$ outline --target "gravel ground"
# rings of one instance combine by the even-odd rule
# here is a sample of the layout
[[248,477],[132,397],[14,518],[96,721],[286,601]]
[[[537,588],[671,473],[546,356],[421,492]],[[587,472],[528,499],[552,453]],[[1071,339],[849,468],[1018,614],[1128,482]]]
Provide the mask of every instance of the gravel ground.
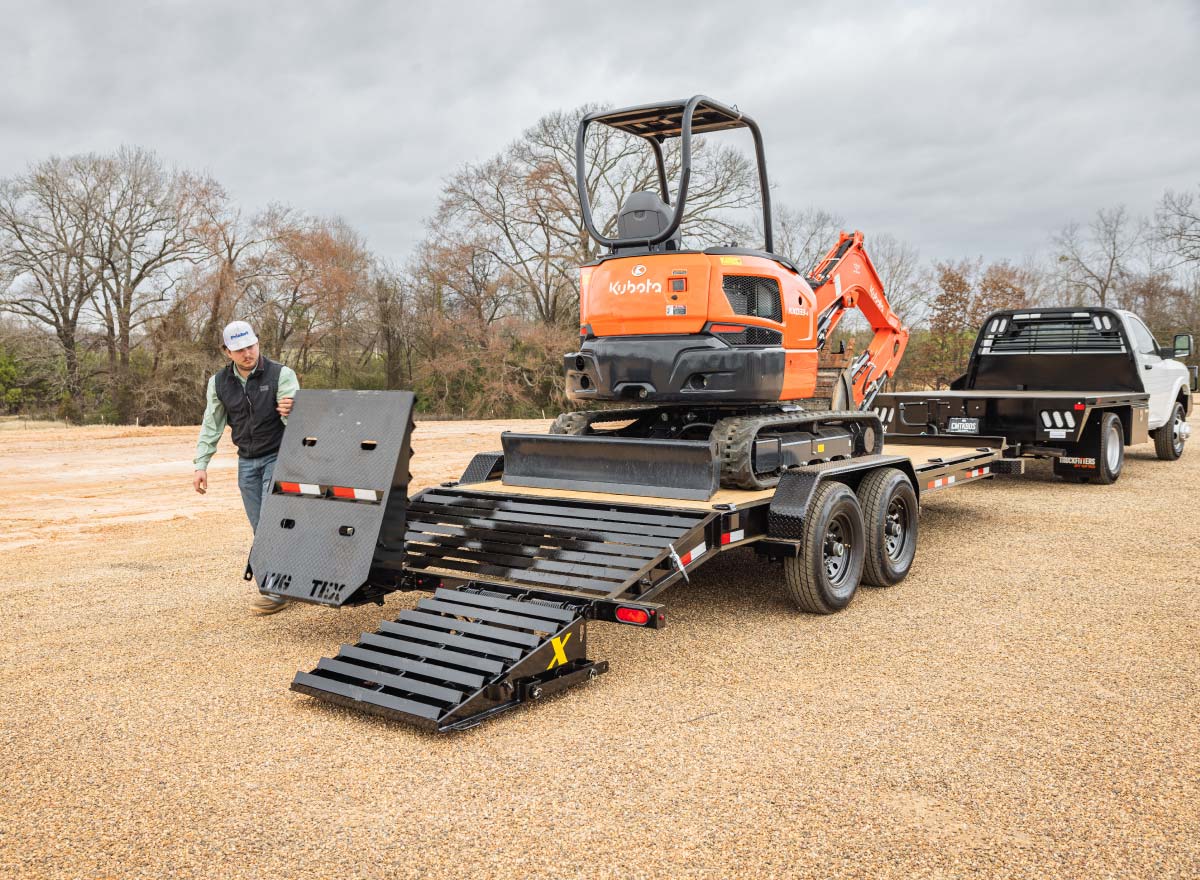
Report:
[[[417,595],[394,595],[383,609],[293,608],[271,619],[248,616],[249,589],[239,577],[250,540],[227,455],[217,458],[207,498],[189,491],[193,429],[6,429],[0,449],[0,765],[0,877],[784,877],[1194,877],[1200,874],[1200,599],[1198,595],[1200,448],[1173,464],[1157,462],[1149,445],[1131,451],[1123,478],[1114,487],[1065,486],[1036,463],[1029,474],[933,495],[925,503],[918,561],[908,581],[890,590],[864,590],[846,612],[822,619],[790,609],[777,571],[744,550],[719,558],[667,595],[672,623],[660,633],[598,624],[591,629],[592,656],[612,660],[612,671],[595,682],[456,736],[441,737],[325,705],[287,691],[292,674],[416,601]],[[418,429],[414,467],[418,485],[455,477],[473,452],[497,446],[494,423],[425,423]]]

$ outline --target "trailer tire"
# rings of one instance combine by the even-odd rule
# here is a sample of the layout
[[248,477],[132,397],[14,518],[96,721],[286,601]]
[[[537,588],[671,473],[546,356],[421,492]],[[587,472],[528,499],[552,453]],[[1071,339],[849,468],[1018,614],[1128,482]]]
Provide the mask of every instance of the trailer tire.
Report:
[[908,475],[895,468],[883,468],[870,472],[860,484],[857,492],[862,509],[866,536],[863,584],[885,588],[899,583],[907,576],[915,558],[918,533],[919,512],[917,496]]
[[1170,418],[1168,422],[1153,432],[1156,455],[1160,460],[1169,461],[1177,460],[1183,455],[1185,440],[1180,429],[1186,422],[1183,406],[1177,401],[1173,406]]
[[1099,420],[1099,441],[1096,472],[1096,482],[1101,485],[1113,484],[1119,477],[1123,469],[1124,457],[1124,429],[1120,419],[1114,412],[1104,412]]
[[801,528],[801,554],[784,560],[784,580],[788,594],[800,610],[816,614],[832,614],[847,606],[856,592],[863,570],[866,540],[862,512],[857,496],[847,485],[834,481],[821,483],[814,493]]

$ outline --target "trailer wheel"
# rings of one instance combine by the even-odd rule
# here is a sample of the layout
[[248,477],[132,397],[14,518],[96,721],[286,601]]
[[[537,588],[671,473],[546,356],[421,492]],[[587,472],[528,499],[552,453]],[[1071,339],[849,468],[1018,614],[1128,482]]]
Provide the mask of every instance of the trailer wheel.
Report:
[[917,543],[919,514],[917,498],[911,482],[907,475],[895,468],[881,468],[868,474],[859,485],[858,496],[862,507],[866,538],[863,583],[874,586],[885,587],[897,584],[906,577],[914,561]]
[[1099,425],[1099,453],[1097,457],[1096,482],[1102,485],[1107,485],[1116,481],[1122,472],[1124,459],[1124,429],[1118,416],[1114,413],[1107,412],[1102,415]]
[[857,496],[846,484],[831,481],[820,484],[813,496],[801,530],[801,555],[784,560],[785,586],[790,597],[801,610],[817,614],[831,614],[847,606],[857,589],[862,574],[866,545],[862,512]]
[[1167,461],[1173,461],[1179,459],[1183,453],[1186,438],[1184,430],[1186,420],[1182,404],[1175,402],[1171,416],[1168,422],[1153,432],[1156,454],[1159,459]]

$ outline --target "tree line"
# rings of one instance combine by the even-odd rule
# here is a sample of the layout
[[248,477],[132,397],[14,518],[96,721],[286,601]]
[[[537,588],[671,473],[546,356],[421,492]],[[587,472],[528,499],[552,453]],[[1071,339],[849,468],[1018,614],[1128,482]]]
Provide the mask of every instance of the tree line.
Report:
[[[173,167],[145,148],[45,159],[0,183],[0,411],[83,421],[183,425],[200,419],[207,376],[222,364],[219,330],[234,317],[252,322],[265,352],[294,366],[305,387],[406,388],[417,392],[422,412],[446,416],[485,417],[552,415],[564,408],[561,358],[578,340],[578,267],[599,255],[583,224],[575,178],[574,139],[577,120],[595,106],[546,115],[495,156],[462,166],[445,180],[418,246],[404,263],[391,262],[372,252],[363,236],[341,218],[315,216],[281,204],[246,213],[212,177]],[[1135,217],[1120,207],[1101,210],[1087,224],[1068,223],[1052,239],[1049,251],[1017,262],[923,258],[909,242],[867,230],[867,245],[895,310],[915,331],[896,383],[901,387],[939,387],[959,373],[983,316],[993,308],[1093,304],[1133,309],[1144,317],[1162,343],[1173,333],[1200,329],[1200,194],[1199,190],[1163,194],[1153,217]],[[742,152],[698,137],[683,236],[691,244],[751,243],[760,235],[751,210],[758,202],[756,168]],[[593,125],[587,143],[588,195],[603,232],[613,234],[617,207],[634,191],[657,188],[654,157],[636,137]],[[847,223],[829,211],[777,204],[773,221],[777,251],[802,267],[813,267]],[[863,327],[846,321],[839,338],[861,344]],[[679,151],[665,151],[668,176],[679,171]]]

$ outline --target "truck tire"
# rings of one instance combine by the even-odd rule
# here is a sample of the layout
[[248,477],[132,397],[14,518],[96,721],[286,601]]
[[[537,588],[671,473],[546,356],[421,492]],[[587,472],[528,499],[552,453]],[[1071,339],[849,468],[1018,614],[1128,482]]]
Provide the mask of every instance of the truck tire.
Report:
[[1098,484],[1107,485],[1115,482],[1122,472],[1124,459],[1124,430],[1120,419],[1115,413],[1104,412],[1099,423],[1099,446],[1095,480]]
[[848,486],[839,482],[831,481],[820,484],[814,493],[801,529],[801,554],[784,560],[785,585],[789,595],[800,610],[816,614],[832,614],[847,606],[856,592],[862,573],[865,554],[865,532],[861,509],[857,496]]
[[884,587],[895,585],[906,577],[915,559],[918,531],[919,511],[917,497],[910,480],[906,474],[896,468],[882,468],[869,473],[859,485],[857,494],[862,508],[866,538],[863,583],[871,586]]
[[1182,404],[1175,402],[1169,421],[1153,432],[1156,455],[1160,460],[1171,461],[1178,460],[1183,453],[1186,438],[1180,429],[1187,423]]

